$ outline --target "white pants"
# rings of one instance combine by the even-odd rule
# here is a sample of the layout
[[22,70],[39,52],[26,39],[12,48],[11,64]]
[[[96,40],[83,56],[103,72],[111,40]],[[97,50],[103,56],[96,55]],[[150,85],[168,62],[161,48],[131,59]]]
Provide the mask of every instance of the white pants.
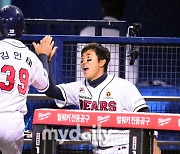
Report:
[[24,122],[24,118],[23,114],[17,111],[15,112],[7,112],[0,113],[0,149],[2,152],[2,154],[21,154],[22,152],[23,142]]

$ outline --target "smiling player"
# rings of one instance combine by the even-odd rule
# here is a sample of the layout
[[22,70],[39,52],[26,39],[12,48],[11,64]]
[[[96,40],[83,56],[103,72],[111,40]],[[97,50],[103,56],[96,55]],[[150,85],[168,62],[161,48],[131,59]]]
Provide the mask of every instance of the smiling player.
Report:
[[[95,43],[90,43],[83,48],[81,52],[81,67],[84,74],[85,79],[81,81],[74,82],[63,84],[55,85],[53,78],[51,73],[49,77],[50,83],[49,89],[45,93],[49,96],[55,98],[56,105],[59,107],[70,105],[78,105],[81,110],[93,110],[97,111],[101,110],[103,111],[126,112],[149,112],[149,109],[145,101],[135,86],[135,85],[128,81],[112,75],[107,74],[107,70],[110,59],[110,53],[108,49],[99,44]],[[92,141],[93,145],[95,146],[94,153],[127,153],[128,149],[129,140],[128,131],[116,130],[112,130],[109,140],[105,142],[101,141]],[[38,53],[42,51],[34,46]],[[125,139],[122,139],[122,134]]]

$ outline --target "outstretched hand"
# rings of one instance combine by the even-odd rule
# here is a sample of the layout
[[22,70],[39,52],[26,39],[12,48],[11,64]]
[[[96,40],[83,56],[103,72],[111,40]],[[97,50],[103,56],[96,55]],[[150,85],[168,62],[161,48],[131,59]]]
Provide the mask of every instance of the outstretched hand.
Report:
[[45,54],[49,57],[49,61],[51,61],[52,58],[56,51],[57,47],[56,45],[54,48],[54,42],[51,36],[47,35],[41,40],[40,39],[40,43],[36,43],[34,42],[32,43],[34,47],[36,52],[38,55],[41,54]]

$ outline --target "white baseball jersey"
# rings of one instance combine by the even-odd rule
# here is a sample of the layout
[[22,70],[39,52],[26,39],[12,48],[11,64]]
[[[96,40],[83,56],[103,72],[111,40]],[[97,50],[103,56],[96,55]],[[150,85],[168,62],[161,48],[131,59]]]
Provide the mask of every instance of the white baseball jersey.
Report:
[[[64,84],[57,85],[62,91],[65,101],[62,101],[55,99],[57,106],[61,107],[64,105],[77,105],[83,110],[101,110],[105,111],[126,112],[135,112],[142,108],[147,107],[146,103],[142,96],[139,92],[135,85],[128,81],[112,75],[108,75],[106,79],[96,87],[94,88],[89,85],[87,81],[80,81]],[[113,150],[117,150],[117,153],[121,153],[125,150],[126,154],[128,150],[129,136],[129,130],[102,129],[100,131],[96,129],[92,129],[92,133],[101,135],[100,140],[92,140],[92,144],[96,147],[100,146],[101,147],[105,147],[114,146]],[[112,153],[112,150],[108,149],[104,150],[99,149],[94,153]],[[104,140],[103,134],[107,134],[109,133],[108,137]],[[122,149],[119,147],[124,147]]]
[[48,89],[49,83],[48,76],[46,71],[43,67],[41,62],[35,54],[31,51],[21,42],[17,40],[11,39],[5,39],[0,41],[0,97],[0,113],[3,112],[10,112],[19,111],[24,114],[26,114],[27,110],[26,104],[27,96],[30,85],[34,86],[36,88],[40,91],[42,92]]
[[146,103],[142,96],[139,92],[135,85],[128,81],[117,77],[112,75],[108,75],[106,79],[100,84],[96,87],[94,88],[90,86],[86,80],[84,81],[80,81],[64,84],[57,85],[61,90],[64,96],[65,100],[64,102],[59,100],[55,100],[57,105],[60,107],[64,105],[77,105],[83,110],[100,110],[107,111],[128,112],[135,112],[142,108],[147,107]]

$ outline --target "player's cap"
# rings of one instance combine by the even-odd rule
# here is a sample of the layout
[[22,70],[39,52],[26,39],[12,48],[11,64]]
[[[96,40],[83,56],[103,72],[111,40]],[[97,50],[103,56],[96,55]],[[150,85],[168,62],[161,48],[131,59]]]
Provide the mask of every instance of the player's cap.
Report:
[[17,7],[13,5],[6,5],[8,6],[4,6],[0,11],[0,33],[1,37],[5,37],[4,38],[8,37],[12,38],[10,37],[20,37],[22,35],[24,28],[24,16],[21,10]]

